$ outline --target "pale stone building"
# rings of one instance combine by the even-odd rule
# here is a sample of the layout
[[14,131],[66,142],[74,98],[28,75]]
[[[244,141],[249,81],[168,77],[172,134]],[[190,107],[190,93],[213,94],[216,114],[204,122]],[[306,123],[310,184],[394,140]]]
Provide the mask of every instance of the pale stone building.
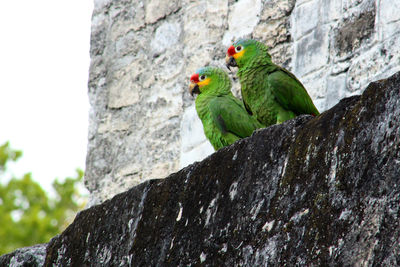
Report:
[[[161,0],[135,1],[118,0],[96,0],[92,19],[91,58],[89,93],[91,107],[85,184],[91,193],[91,204],[98,203],[147,179],[163,178],[189,164],[202,159],[214,151],[205,139],[202,128],[194,109],[194,99],[186,92],[190,74],[198,68],[207,65],[224,66],[225,53],[232,40],[242,37],[250,37],[265,42],[269,47],[274,61],[292,71],[303,82],[320,112],[329,109],[342,98],[361,93],[369,82],[386,77],[400,70],[400,0],[390,0],[202,0],[198,1],[180,0],[165,1]],[[238,93],[238,83],[234,73],[230,73]]]

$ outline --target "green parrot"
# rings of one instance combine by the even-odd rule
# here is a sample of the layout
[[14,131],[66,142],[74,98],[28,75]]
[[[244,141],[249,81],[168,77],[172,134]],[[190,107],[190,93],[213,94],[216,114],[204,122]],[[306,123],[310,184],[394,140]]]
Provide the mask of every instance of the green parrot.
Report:
[[289,71],[273,63],[268,52],[268,47],[258,41],[249,39],[240,39],[228,48],[226,58],[227,67],[238,67],[237,75],[240,81],[242,98],[247,111],[258,119],[263,124],[267,126],[274,124],[283,122],[302,114],[309,114],[316,116],[320,114],[301,82]]
[[190,79],[189,91],[191,95],[198,94],[195,103],[197,113],[202,122],[205,135],[215,149],[218,150],[225,146],[227,146],[242,138],[250,136],[256,129],[265,127],[253,117],[247,113],[241,101],[234,96],[231,91],[231,82],[226,72],[218,68],[212,67],[203,67],[195,72]]

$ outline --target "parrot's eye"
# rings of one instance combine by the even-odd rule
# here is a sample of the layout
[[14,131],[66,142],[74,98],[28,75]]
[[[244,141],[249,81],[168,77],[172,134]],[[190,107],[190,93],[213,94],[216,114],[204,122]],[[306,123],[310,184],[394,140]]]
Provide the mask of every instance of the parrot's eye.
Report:
[[201,75],[199,78],[200,82],[201,81],[205,80],[206,76],[205,75]]
[[242,45],[241,47],[240,45],[236,47],[235,50],[236,52],[240,52],[242,49]]

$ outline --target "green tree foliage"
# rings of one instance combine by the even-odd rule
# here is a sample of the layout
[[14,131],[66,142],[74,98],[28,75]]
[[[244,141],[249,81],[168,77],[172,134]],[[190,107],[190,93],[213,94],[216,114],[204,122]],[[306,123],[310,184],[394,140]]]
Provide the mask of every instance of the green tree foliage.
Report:
[[55,193],[55,197],[51,197],[42,188],[38,183],[33,180],[30,173],[24,174],[21,178],[13,177],[7,181],[5,181],[7,174],[7,163],[17,161],[22,155],[23,152],[11,149],[8,142],[0,146],[0,255],[13,251],[17,248],[47,242],[53,237],[65,229],[72,220],[77,211],[83,208],[84,204],[78,188],[83,176],[83,171],[78,169],[75,177],[70,177],[65,179],[61,182],[57,180],[53,181],[53,186]]

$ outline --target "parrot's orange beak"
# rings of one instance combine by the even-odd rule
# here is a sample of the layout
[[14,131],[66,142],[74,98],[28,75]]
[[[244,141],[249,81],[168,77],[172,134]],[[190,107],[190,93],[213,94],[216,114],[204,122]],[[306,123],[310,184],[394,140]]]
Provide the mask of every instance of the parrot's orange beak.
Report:
[[199,87],[197,83],[191,82],[189,86],[189,92],[193,98],[194,93],[195,94],[200,94],[200,92]]

